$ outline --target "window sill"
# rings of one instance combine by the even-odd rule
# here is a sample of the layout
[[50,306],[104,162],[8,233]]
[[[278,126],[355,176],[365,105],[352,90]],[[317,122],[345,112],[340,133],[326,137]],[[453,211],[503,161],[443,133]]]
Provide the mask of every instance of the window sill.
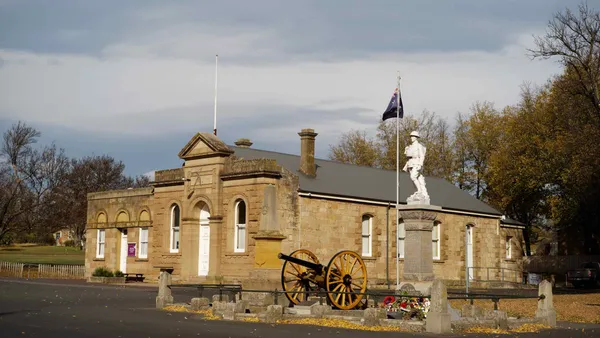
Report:
[[362,260],[365,261],[376,261],[377,259],[377,257],[369,256],[361,256]]
[[505,262],[512,263],[516,263],[516,260],[511,258],[505,258]]
[[139,258],[134,260],[136,261],[134,262],[147,262],[150,260],[147,258]]
[[433,263],[435,264],[436,263],[445,263],[445,260],[439,259],[433,259]]
[[93,261],[105,261],[105,258],[94,258]]
[[172,253],[168,252],[170,253],[163,253],[162,256],[181,256],[181,253]]
[[247,252],[230,252],[225,254],[226,258],[228,256],[249,256],[249,253]]

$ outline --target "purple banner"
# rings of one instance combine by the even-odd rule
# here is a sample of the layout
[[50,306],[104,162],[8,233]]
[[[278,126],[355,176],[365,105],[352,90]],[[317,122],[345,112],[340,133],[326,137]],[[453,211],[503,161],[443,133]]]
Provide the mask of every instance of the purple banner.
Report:
[[136,243],[128,243],[128,257],[135,257],[136,255]]

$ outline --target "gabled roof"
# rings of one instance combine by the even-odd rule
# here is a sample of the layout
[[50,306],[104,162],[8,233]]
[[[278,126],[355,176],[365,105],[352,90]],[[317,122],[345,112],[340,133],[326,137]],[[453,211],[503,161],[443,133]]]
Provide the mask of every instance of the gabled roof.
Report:
[[[262,158],[275,159],[278,164],[295,173],[299,176],[300,191],[345,197],[366,199],[376,201],[395,203],[396,199],[396,192],[394,188],[396,184],[396,171],[348,164],[322,159],[314,159],[317,166],[316,177],[312,178],[303,174],[299,171],[300,163],[300,156],[242,147],[230,146],[235,151],[234,156],[248,160]],[[426,177],[426,185],[431,204],[440,206],[445,209],[500,216],[500,212],[443,179],[434,177]],[[406,204],[406,198],[414,192],[415,188],[408,174],[400,171],[400,192],[399,199],[401,204]]]
[[191,159],[212,156],[229,155],[233,153],[232,149],[214,135],[210,133],[201,132],[195,134],[185,146],[181,150],[178,155],[182,159],[188,160]]

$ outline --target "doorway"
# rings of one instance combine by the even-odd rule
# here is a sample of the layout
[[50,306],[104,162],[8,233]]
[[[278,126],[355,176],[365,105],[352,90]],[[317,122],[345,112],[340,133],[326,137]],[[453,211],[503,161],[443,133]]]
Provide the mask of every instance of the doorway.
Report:
[[199,248],[198,271],[198,276],[207,276],[209,271],[210,235],[210,231],[209,220],[210,214],[207,205],[204,205],[200,212],[199,237]]
[[120,254],[120,263],[119,270],[124,273],[126,273],[127,258],[128,252],[128,242],[127,229],[121,229],[121,233]]

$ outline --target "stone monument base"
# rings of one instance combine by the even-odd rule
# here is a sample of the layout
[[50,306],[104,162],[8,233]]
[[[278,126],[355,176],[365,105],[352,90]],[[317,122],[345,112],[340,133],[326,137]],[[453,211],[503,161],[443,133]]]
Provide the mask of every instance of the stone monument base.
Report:
[[434,281],[403,281],[397,286],[396,290],[402,292],[406,291],[410,295],[415,295],[430,296],[431,292],[431,288]]

